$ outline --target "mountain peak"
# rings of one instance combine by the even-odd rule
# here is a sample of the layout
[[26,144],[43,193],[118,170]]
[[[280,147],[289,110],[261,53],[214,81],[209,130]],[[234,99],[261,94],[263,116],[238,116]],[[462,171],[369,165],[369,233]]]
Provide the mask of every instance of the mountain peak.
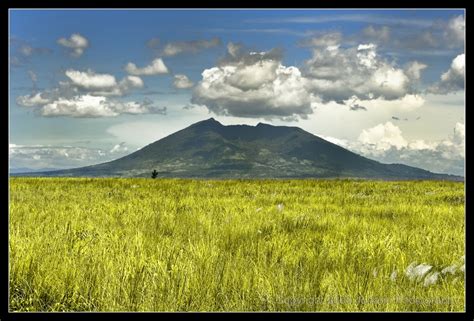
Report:
[[212,117],[211,118],[197,122],[190,126],[209,127],[219,127],[223,126],[223,125]]

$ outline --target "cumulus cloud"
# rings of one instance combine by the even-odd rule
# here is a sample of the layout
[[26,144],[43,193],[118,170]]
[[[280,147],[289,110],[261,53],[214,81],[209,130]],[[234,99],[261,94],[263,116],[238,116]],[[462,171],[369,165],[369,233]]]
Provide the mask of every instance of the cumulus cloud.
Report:
[[461,91],[464,90],[465,74],[465,54],[461,54],[454,58],[452,62],[449,70],[442,74],[439,82],[429,88],[428,91],[429,92],[437,94],[447,94],[451,92]]
[[38,93],[22,96],[17,97],[16,101],[18,105],[25,107],[31,107],[43,105],[48,103],[51,101],[47,98],[42,96],[42,93]]
[[116,80],[114,76],[109,74],[97,74],[90,69],[85,72],[69,69],[64,74],[71,80],[74,85],[81,87],[85,89],[91,89],[95,90],[106,89],[111,88],[116,86],[117,84]]
[[184,41],[167,43],[164,48],[162,52],[163,56],[175,56],[179,54],[186,53],[196,53],[200,51],[218,46],[222,43],[219,38],[213,38],[209,40],[204,40]]
[[453,134],[445,139],[437,141],[413,140],[407,140],[399,127],[390,122],[386,122],[367,129],[363,130],[356,141],[352,142],[347,140],[328,137],[326,139],[346,148],[370,158],[386,163],[400,163],[421,168],[440,173],[448,173],[458,175],[464,175],[465,141],[465,124],[457,122],[453,129]]
[[[17,103],[22,106],[28,106],[41,105],[39,98],[46,99],[50,101],[60,97],[70,98],[79,94],[87,94],[95,96],[124,96],[134,89],[143,88],[144,84],[143,80],[137,76],[127,76],[118,82],[114,75],[96,73],[92,70],[82,71],[67,69],[65,74],[69,81],[61,81],[57,88],[47,90],[41,93],[37,93],[29,95],[21,96],[17,97]],[[34,104],[35,101],[39,103]]]
[[129,62],[125,67],[125,71],[132,75],[138,76],[142,75],[145,76],[149,76],[161,74],[165,74],[169,72],[168,69],[161,58],[157,58],[153,60],[151,64],[142,68],[137,67],[134,63]]
[[70,49],[70,54],[74,57],[79,57],[83,54],[85,50],[89,45],[89,41],[83,36],[77,33],[73,33],[69,38],[62,38],[58,39],[57,43],[69,49]]
[[113,75],[97,73],[91,70],[83,71],[68,69],[65,74],[69,81],[60,81],[58,87],[40,92],[35,92],[28,95],[18,96],[16,101],[19,106],[28,107],[32,107],[37,114],[46,117],[53,117],[60,116],[81,118],[90,117],[113,117],[122,114],[148,114],[152,113],[161,114],[166,114],[166,107],[162,108],[154,107],[150,100],[146,100],[142,102],[123,102],[111,99],[108,97],[119,96],[123,96],[130,92],[131,90],[144,87],[144,82],[140,77],[128,75],[119,81]]
[[125,95],[131,91],[131,90],[144,87],[144,82],[140,77],[136,76],[126,76],[119,82],[115,86],[94,91],[89,92],[93,95],[106,96],[121,96]]
[[389,62],[381,58],[377,53],[375,44],[370,43],[366,44],[360,44],[356,47],[345,48],[341,48],[337,46],[329,46],[325,48],[314,48],[312,58],[306,61],[304,73],[305,77],[309,79],[310,89],[314,94],[318,95],[325,101],[341,101],[349,98],[355,96],[361,99],[371,99],[380,97],[389,100],[397,99],[411,93],[411,85],[413,74],[408,73]]
[[43,106],[40,111],[40,115],[47,117],[68,116],[66,117],[83,118],[112,117],[124,114],[136,115],[145,114],[166,114],[166,107],[160,108],[152,106],[151,101],[137,102],[121,102],[109,100],[107,97],[85,95],[75,97],[72,99],[59,99]]
[[174,76],[174,80],[173,83],[174,87],[178,88],[179,89],[185,89],[190,88],[194,86],[194,84],[186,75],[180,74],[178,74]]
[[217,67],[204,70],[201,80],[194,89],[192,103],[204,105],[213,113],[243,117],[273,117],[290,119],[296,117],[304,118],[313,112],[313,108],[332,101],[349,106],[350,111],[367,110],[375,103],[385,105],[391,101],[397,104],[406,103],[415,108],[424,102],[422,98],[416,95],[415,85],[421,76],[421,72],[426,68],[425,64],[415,61],[408,64],[405,69],[398,67],[377,54],[377,46],[371,42],[346,48],[339,47],[340,36],[336,32],[329,35],[311,39],[313,50],[311,59],[307,60],[302,70],[295,67],[287,67],[282,64],[282,51],[277,49],[263,52],[250,52],[241,45],[229,43],[226,57],[220,60]]
[[265,117],[270,118],[277,117],[282,119],[294,116],[305,118],[313,112],[311,106],[314,97],[305,89],[306,81],[297,67],[283,67],[277,51],[261,52],[253,52],[242,54],[238,54],[230,49],[229,56],[222,60],[219,66],[204,70],[202,74],[202,79],[196,86],[193,93],[192,103],[204,105],[211,111],[217,114],[245,117]]
[[358,141],[367,146],[370,146],[371,150],[383,152],[387,150],[392,147],[399,149],[407,146],[407,141],[403,138],[401,130],[391,122],[387,122],[384,124],[380,124],[376,126],[362,131],[358,138]]
[[107,99],[102,97],[87,95],[73,97],[72,99],[60,98],[41,107],[39,113],[43,116],[48,117],[67,116],[77,118],[109,117],[118,115],[118,113],[113,110],[110,105],[106,103]]
[[70,97],[57,97],[43,98],[40,92],[34,95],[17,97],[17,103],[22,106],[29,107],[34,107],[36,112],[40,115],[46,117],[57,117],[61,116],[65,117],[82,118],[113,117],[123,114],[139,115],[140,114],[166,114],[167,108],[165,107],[160,108],[153,106],[152,100],[145,100],[142,102],[123,102],[112,100],[105,96],[96,96],[88,94],[81,94]]

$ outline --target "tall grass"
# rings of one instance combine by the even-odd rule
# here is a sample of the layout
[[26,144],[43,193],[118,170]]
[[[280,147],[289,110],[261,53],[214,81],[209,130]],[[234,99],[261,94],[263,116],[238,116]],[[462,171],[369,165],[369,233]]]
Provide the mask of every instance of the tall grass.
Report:
[[[414,182],[353,181],[347,180],[184,180],[52,178],[11,178],[10,183],[10,240],[9,244],[10,310],[15,311],[464,311],[464,299],[464,187],[463,183],[418,181]],[[412,278],[406,269],[412,264],[426,263],[432,267],[427,275]],[[426,285],[425,278],[450,266],[452,273],[441,272],[433,284]]]

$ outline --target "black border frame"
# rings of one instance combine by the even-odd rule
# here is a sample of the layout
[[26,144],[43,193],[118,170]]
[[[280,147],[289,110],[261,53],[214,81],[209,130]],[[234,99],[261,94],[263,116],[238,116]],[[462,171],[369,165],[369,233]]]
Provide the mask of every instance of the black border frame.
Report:
[[[255,314],[259,317],[281,318],[292,317],[337,317],[365,320],[369,319],[390,318],[398,319],[413,318],[428,318],[438,320],[452,319],[457,320],[474,320],[472,292],[473,258],[470,254],[472,247],[472,218],[469,212],[470,207],[468,197],[470,173],[468,162],[470,158],[466,145],[465,172],[465,185],[466,199],[465,203],[466,243],[466,312],[460,312],[255,312],[196,312],[186,313],[178,312],[174,313],[164,312],[75,312],[60,313],[52,312],[16,312],[12,313],[8,311],[9,298],[8,293],[8,262],[9,228],[8,224],[9,208],[9,153],[4,157],[5,164],[3,168],[6,199],[2,203],[4,210],[1,217],[4,223],[0,225],[7,231],[3,233],[2,255],[7,260],[2,260],[1,269],[1,287],[0,320],[26,320],[30,319],[47,320],[62,320],[67,319],[76,320],[94,318],[112,318],[121,320],[158,318],[167,317],[245,317],[249,314]],[[274,0],[242,1],[231,3],[226,3],[222,1],[210,0],[191,3],[180,3],[182,8],[177,7],[173,2],[169,3],[146,1],[133,1],[133,7],[125,3],[114,3],[101,0],[68,2],[56,0],[36,2],[29,0],[18,1],[8,0],[2,3],[2,11],[4,30],[8,42],[9,20],[9,9],[33,8],[44,9],[52,8],[103,9],[161,9],[181,8],[192,9],[272,9],[276,8],[287,9],[375,9],[412,9],[416,8],[465,9],[466,22],[471,17],[467,5],[467,1],[451,1],[435,6],[433,2],[429,2],[427,8],[414,1],[381,2],[360,1],[352,4],[332,1],[304,3],[291,1],[291,7],[286,3],[279,3]],[[9,84],[8,43],[4,41],[3,55],[7,56],[3,60],[3,79],[6,78],[3,97],[4,103],[2,110],[3,114],[1,127],[4,140],[9,140],[9,94],[7,84]],[[466,77],[466,100],[465,116],[468,123],[469,109],[468,105],[469,97],[468,82]],[[466,40],[465,53],[469,52],[467,39],[469,34],[466,28]],[[466,126],[466,144],[469,140],[469,127]],[[354,4],[360,5],[355,8]]]

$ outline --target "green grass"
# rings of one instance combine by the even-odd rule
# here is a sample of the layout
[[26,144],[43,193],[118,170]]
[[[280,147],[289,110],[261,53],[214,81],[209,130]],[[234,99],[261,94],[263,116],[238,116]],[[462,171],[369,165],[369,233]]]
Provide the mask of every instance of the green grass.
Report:
[[[398,182],[335,180],[226,180],[25,178],[10,178],[10,311],[465,311],[464,273],[462,269],[465,248],[464,183],[434,181]],[[455,274],[440,274],[436,283],[425,287],[423,278],[411,280],[406,274],[407,267],[413,262],[430,264],[432,273],[456,264]]]

